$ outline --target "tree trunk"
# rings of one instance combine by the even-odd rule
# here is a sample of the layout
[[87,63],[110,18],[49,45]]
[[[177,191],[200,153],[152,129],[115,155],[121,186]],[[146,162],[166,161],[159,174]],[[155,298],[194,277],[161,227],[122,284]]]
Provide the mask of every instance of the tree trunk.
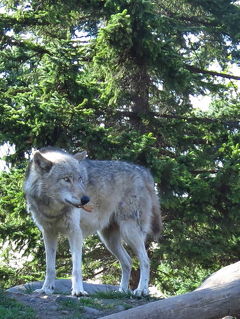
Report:
[[191,318],[198,319],[217,319],[229,315],[237,315],[240,311],[240,262],[236,263],[223,268],[213,274],[197,289],[195,291],[163,300],[154,302],[122,312],[103,317],[105,319],[155,319],[187,319]]
[[131,75],[131,80],[129,84],[129,89],[131,101],[131,110],[134,115],[130,117],[130,121],[133,127],[138,130],[142,133],[144,133],[146,129],[143,124],[141,116],[148,114],[150,112],[149,99],[149,89],[150,81],[146,66],[143,61],[137,61],[134,69]]
[[131,90],[132,92],[132,110],[133,112],[138,114],[142,114],[146,113],[150,111],[149,100],[149,89],[150,81],[146,65],[140,63],[136,65],[136,69],[132,76]]

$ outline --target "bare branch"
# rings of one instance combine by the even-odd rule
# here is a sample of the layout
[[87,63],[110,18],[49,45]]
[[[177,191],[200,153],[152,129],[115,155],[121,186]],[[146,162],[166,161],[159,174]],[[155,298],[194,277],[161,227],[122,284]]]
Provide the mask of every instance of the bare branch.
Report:
[[201,69],[195,66],[185,64],[185,67],[190,71],[194,73],[207,74],[213,76],[215,76],[229,79],[236,80],[240,80],[240,76],[237,76],[220,72],[213,71],[211,70],[207,70]]
[[[147,112],[147,115],[149,115],[153,118],[158,119],[162,118],[171,119],[176,119],[183,120],[189,122],[194,122],[213,123],[219,123],[227,125],[237,126],[240,125],[240,120],[232,120],[230,119],[228,120],[220,118],[199,117],[194,117],[182,116],[171,114],[160,114],[156,112]],[[135,117],[141,117],[141,114],[135,113],[137,112],[123,111],[117,111],[116,115],[124,117],[134,118]]]

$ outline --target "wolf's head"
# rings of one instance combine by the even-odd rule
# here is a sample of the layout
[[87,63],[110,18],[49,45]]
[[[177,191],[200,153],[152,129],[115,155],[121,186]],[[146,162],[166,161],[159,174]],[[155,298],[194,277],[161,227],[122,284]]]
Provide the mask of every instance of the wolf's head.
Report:
[[80,165],[79,161],[83,160],[86,156],[86,152],[79,153],[73,156],[61,150],[50,148],[45,148],[35,152],[25,184],[25,192],[27,197],[30,196],[35,199],[42,202],[42,204],[51,204],[52,201],[55,206],[62,207],[67,205],[70,206],[80,207],[82,197],[86,202],[87,195],[85,192],[85,185],[87,181],[87,172],[84,166]]

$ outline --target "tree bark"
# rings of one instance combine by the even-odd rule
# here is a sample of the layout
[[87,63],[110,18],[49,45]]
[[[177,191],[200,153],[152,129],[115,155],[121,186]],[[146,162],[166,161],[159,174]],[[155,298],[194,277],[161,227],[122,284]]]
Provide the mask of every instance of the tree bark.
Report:
[[191,318],[198,319],[214,319],[221,318],[228,315],[237,315],[240,311],[240,262],[236,263],[223,268],[211,275],[208,279],[204,281],[202,285],[194,291],[189,293],[154,302],[122,312],[103,317],[105,319],[159,319],[187,319]]

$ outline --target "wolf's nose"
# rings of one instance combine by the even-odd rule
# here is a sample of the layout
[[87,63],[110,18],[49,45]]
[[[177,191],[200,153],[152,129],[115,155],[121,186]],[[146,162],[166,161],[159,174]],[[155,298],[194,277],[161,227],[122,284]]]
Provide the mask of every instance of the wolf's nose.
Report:
[[85,195],[85,197],[84,195],[81,199],[81,205],[86,205],[90,200],[90,198],[89,197]]

